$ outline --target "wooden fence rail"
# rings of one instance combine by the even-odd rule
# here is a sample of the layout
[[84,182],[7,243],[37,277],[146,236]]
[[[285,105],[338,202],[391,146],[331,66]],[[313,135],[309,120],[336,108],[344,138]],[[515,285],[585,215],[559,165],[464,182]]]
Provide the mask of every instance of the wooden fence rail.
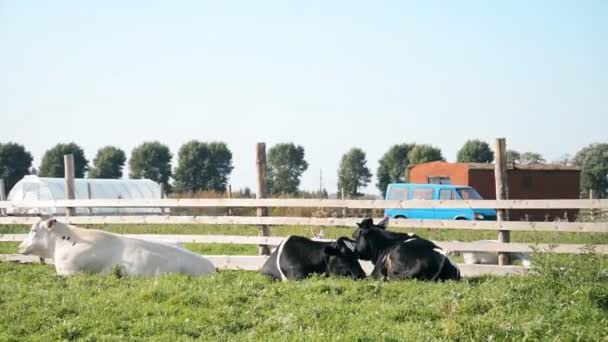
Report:
[[608,199],[579,199],[571,200],[567,199],[535,200],[416,200],[400,201],[378,200],[341,200],[319,199],[165,199],[143,200],[109,199],[92,199],[90,200],[23,201],[18,202],[0,201],[0,208],[14,209],[23,208],[50,208],[57,207],[61,208],[72,207],[99,208],[155,208],[159,207],[170,208],[240,207],[254,208],[265,207],[329,208],[370,209],[401,208],[477,208],[482,209],[486,208],[495,209],[608,209]]
[[[267,260],[267,256],[248,256],[226,255],[205,255],[213,263],[215,267],[221,269],[258,271]],[[465,264],[457,264],[463,277],[473,277],[483,275],[497,275],[501,276],[512,275],[520,275],[525,274],[530,270],[526,267],[518,266],[473,265]],[[0,255],[0,261],[9,262],[34,263],[39,263],[39,257],[11,254],[6,255]],[[371,273],[373,266],[369,261],[360,261],[362,267],[367,274]],[[53,264],[53,259],[45,259],[46,264]]]
[[[395,208],[483,208],[506,209],[608,209],[608,200],[508,200],[440,201],[329,200],[307,199],[166,199],[144,200],[108,200],[95,199],[87,200],[27,201],[15,203],[0,200],[0,208],[10,209],[61,208],[133,208],[205,208],[226,207],[261,208],[274,207],[374,209]],[[269,226],[274,225],[340,227],[354,228],[361,218],[268,217],[262,216],[188,216],[151,215],[147,216],[84,216],[56,217],[61,221],[77,224],[223,224]],[[470,221],[438,220],[399,220],[390,220],[390,227],[411,228],[510,231],[542,231],[565,232],[608,233],[608,223],[554,222]],[[608,254],[608,245],[522,243],[434,241],[440,246],[449,251],[493,252],[542,252],[576,254],[589,253]],[[186,243],[218,243],[263,245],[276,246],[285,238],[278,236],[261,236],[138,234],[127,234],[126,236],[155,240]],[[266,259],[262,256],[213,256],[217,267],[233,269],[259,269]],[[513,266],[463,265],[463,272],[473,275],[486,274],[518,274],[527,272],[525,268]],[[39,217],[15,216],[0,217],[0,225],[31,224],[38,221]],[[17,242],[26,238],[27,234],[0,234],[0,242],[12,241]],[[0,256],[0,260],[25,260],[23,256]]]
[[[448,251],[498,252],[547,252],[563,254],[581,254],[592,252],[599,254],[608,254],[608,245],[563,244],[529,243],[505,243],[480,241],[472,242],[467,242],[433,241],[439,246]],[[212,243],[266,245],[277,246],[286,237],[271,236],[207,235],[185,235],[180,234],[176,235],[164,234],[125,234],[124,236],[156,241],[188,243]],[[9,241],[16,242],[22,241],[26,238],[27,234],[0,234],[0,241],[5,242]],[[330,240],[319,240],[322,241],[332,241]]]
[[[236,225],[284,225],[338,227],[355,227],[360,218],[321,218],[299,217],[265,217],[243,216],[172,216],[149,215],[145,216],[91,216],[57,217],[61,221],[73,224],[213,224]],[[537,231],[570,232],[585,232],[608,233],[608,223],[570,222],[541,222],[507,221],[500,222],[490,221],[442,220],[431,220],[395,219],[390,221],[390,227],[407,228],[448,229],[481,230]],[[38,221],[38,217],[11,216],[7,217],[0,217],[0,225],[14,225],[21,224],[30,225]]]

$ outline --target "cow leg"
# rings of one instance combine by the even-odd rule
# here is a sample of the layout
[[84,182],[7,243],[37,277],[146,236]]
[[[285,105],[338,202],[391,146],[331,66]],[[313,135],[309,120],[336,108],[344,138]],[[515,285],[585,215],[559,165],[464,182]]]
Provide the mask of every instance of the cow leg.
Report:
[[292,280],[300,280],[305,278],[309,276],[312,272],[307,271],[302,267],[298,267],[294,265],[292,265],[288,267],[284,267],[284,265],[282,265],[283,269],[282,269],[287,279]]
[[387,280],[386,273],[386,269],[380,265],[376,265],[370,275],[373,279]]

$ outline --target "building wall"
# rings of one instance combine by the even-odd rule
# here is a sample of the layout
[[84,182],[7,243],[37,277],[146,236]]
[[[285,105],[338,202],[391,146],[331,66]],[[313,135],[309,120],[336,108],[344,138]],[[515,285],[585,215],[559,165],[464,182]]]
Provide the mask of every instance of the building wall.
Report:
[[469,179],[468,168],[467,164],[440,162],[432,162],[428,163],[420,164],[414,166],[410,169],[409,182],[412,183],[428,183],[427,177],[438,176],[449,176],[451,180],[451,184],[458,185],[468,185]]
[[[580,175],[579,171],[565,170],[555,170],[551,171],[543,170],[510,170],[511,172],[508,171],[509,187],[509,199],[578,199],[580,195]],[[512,220],[525,220],[536,221],[553,220],[556,218],[562,218],[566,215],[569,220],[573,220],[578,213],[578,210],[572,209],[557,209],[555,210],[513,210],[510,214]]]
[[476,189],[484,199],[496,199],[495,183],[494,170],[488,170],[472,169],[468,171],[469,175],[469,183],[468,185]]
[[[508,187],[508,195],[509,199],[579,199],[579,188],[580,172],[575,170],[538,170],[516,169],[507,169]],[[518,220],[543,221],[546,219],[553,220],[556,218],[562,218],[566,215],[569,220],[573,220],[578,214],[578,210],[573,209],[535,210],[510,210],[510,220],[520,221]],[[475,188],[486,199],[495,199],[495,187],[494,170],[482,170],[474,169],[469,171],[469,185]]]

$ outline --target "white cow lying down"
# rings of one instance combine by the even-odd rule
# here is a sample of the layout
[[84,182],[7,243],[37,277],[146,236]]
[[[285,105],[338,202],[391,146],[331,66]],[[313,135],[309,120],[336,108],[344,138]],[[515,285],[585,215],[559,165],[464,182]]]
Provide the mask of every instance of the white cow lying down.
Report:
[[183,273],[191,275],[201,275],[215,272],[215,266],[206,258],[175,245],[126,237],[111,233],[92,229],[85,229],[59,222],[53,217],[33,224],[29,235],[19,247],[19,254],[31,254],[54,259],[56,271],[60,275],[68,275],[78,272],[101,273],[110,273],[114,266],[118,266],[124,270],[127,275],[144,276],[152,276],[165,273]]
[[[491,252],[471,251],[463,251],[461,252],[453,252],[450,254],[456,255],[460,254],[463,258],[465,264],[498,264],[498,253]],[[511,262],[519,260],[523,266],[529,267],[531,264],[531,257],[530,253],[520,252],[510,252]],[[489,242],[498,243],[498,240],[480,240],[476,242]]]

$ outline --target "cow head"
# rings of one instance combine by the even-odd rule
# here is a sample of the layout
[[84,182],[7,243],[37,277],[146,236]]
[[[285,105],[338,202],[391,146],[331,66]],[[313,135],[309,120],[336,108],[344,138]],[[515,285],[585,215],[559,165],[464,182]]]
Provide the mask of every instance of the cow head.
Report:
[[349,277],[353,279],[358,279],[365,278],[366,275],[359,262],[355,249],[355,241],[352,240],[345,237],[340,237],[329,246],[325,248],[327,267],[328,273],[333,275]]
[[353,237],[356,243],[356,251],[359,258],[363,260],[371,260],[373,252],[374,247],[373,246],[374,235],[377,235],[380,231],[384,231],[388,224],[389,218],[385,217],[384,219],[376,224],[374,224],[372,218],[366,218],[361,221],[357,223],[358,228],[353,232]]
[[27,255],[31,254],[46,258],[54,258],[55,241],[50,230],[48,228],[48,222],[56,219],[50,219],[48,220],[40,221],[33,224],[29,233],[23,242],[18,246],[18,253]]

